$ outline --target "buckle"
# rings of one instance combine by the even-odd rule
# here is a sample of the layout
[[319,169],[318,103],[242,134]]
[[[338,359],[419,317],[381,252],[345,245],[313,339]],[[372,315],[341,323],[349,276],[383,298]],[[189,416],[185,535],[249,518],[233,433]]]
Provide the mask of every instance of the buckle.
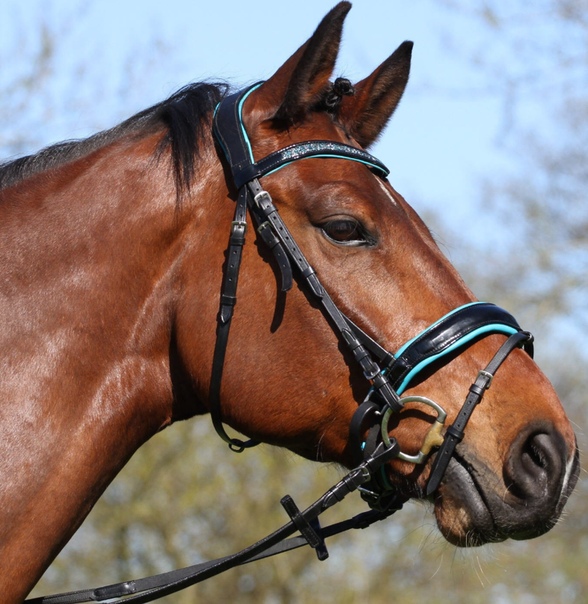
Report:
[[254,202],[257,207],[262,210],[265,210],[273,205],[272,199],[270,195],[267,191],[262,189],[261,191],[254,196]]
[[493,374],[488,372],[489,371],[481,370],[478,373],[478,378],[483,378],[486,382],[486,383],[483,388],[487,389],[491,386],[494,376]]
[[231,224],[231,232],[229,241],[230,245],[243,246],[245,241],[245,236],[247,228],[247,223],[244,221],[234,220]]

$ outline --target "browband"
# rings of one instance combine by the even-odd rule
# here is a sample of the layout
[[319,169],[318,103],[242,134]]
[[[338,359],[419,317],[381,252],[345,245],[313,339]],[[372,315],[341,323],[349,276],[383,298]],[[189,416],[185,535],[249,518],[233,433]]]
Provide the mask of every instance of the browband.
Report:
[[249,94],[262,84],[258,83],[249,88],[229,96],[218,105],[215,111],[213,126],[214,136],[219,143],[229,164],[235,186],[238,189],[256,179],[278,170],[295,161],[308,158],[327,158],[352,160],[366,165],[383,179],[389,175],[389,171],[382,162],[364,150],[338,142],[323,140],[315,140],[296,143],[272,153],[256,162],[253,156],[251,144],[243,123],[242,116],[243,104]]

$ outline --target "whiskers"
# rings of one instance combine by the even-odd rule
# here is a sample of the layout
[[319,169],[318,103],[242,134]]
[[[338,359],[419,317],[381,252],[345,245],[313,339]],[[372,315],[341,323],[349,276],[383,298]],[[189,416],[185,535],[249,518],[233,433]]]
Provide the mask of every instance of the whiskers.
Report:
[[487,569],[495,567],[499,562],[499,555],[497,549],[489,544],[483,547],[475,547],[478,543],[478,538],[472,530],[465,537],[465,548],[456,547],[445,540],[436,526],[430,522],[431,515],[430,504],[419,505],[422,511],[421,523],[416,530],[420,533],[421,542],[418,549],[418,553],[426,563],[423,567],[428,570],[427,580],[431,581],[439,575],[444,577],[451,576],[456,589],[465,581],[470,582],[469,577],[475,576],[477,582],[482,589],[486,589],[492,586],[494,581],[488,574]]

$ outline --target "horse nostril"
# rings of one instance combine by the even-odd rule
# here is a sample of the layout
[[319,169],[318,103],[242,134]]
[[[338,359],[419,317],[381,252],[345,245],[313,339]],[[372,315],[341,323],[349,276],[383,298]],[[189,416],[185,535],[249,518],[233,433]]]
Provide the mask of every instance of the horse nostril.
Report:
[[559,498],[565,472],[566,446],[563,437],[556,431],[550,428],[539,430],[535,429],[530,433],[520,435],[512,445],[509,457],[505,467],[505,482],[511,494],[527,504],[544,505],[549,505]]
[[549,464],[547,449],[548,450],[551,444],[548,435],[544,434],[537,434],[528,440],[523,448],[522,461],[523,465],[527,468],[530,473],[536,471],[540,473],[548,468]]

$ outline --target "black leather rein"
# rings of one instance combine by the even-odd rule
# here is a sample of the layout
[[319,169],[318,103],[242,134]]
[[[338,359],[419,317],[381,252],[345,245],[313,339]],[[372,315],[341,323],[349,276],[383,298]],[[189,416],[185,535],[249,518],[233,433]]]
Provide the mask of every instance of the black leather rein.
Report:
[[[396,491],[387,478],[386,467],[394,458],[421,465],[438,448],[424,494],[433,495],[438,487],[475,407],[479,404],[496,371],[514,349],[522,347],[532,356],[532,335],[522,330],[511,314],[492,304],[474,302],[455,309],[408,342],[394,354],[385,349],[341,312],[330,297],[281,218],[268,192],[262,188],[259,179],[293,162],[309,158],[334,158],[360,162],[381,178],[387,178],[388,170],[380,161],[363,150],[336,142],[319,140],[294,144],[255,162],[241,115],[244,101],[258,85],[224,98],[215,112],[213,133],[228,162],[233,182],[238,191],[222,285],[209,398],[212,421],[217,432],[233,450],[241,451],[258,443],[229,437],[222,423],[220,391],[231,322],[237,298],[237,287],[248,214],[252,217],[260,236],[274,255],[281,274],[282,291],[290,290],[294,278],[319,305],[339,338],[349,348],[370,386],[366,399],[358,407],[350,427],[350,439],[357,456],[357,466],[307,509],[301,512],[289,495],[280,501],[291,519],[283,527],[251,546],[231,556],[154,576],[98,588],[30,599],[27,604],[76,604],[84,602],[139,603],[150,602],[219,574],[231,568],[309,544],[323,561],[328,555],[324,539],[353,528],[364,528],[391,515],[401,508],[407,497]],[[454,423],[443,431],[447,413],[437,404],[425,397],[400,395],[424,372],[434,371],[475,342],[491,334],[504,334],[507,338],[485,369],[479,372]],[[404,454],[388,430],[388,420],[409,402],[417,402],[428,406],[437,414],[417,455]],[[320,527],[319,516],[357,489],[372,509],[349,520],[325,527]]]

